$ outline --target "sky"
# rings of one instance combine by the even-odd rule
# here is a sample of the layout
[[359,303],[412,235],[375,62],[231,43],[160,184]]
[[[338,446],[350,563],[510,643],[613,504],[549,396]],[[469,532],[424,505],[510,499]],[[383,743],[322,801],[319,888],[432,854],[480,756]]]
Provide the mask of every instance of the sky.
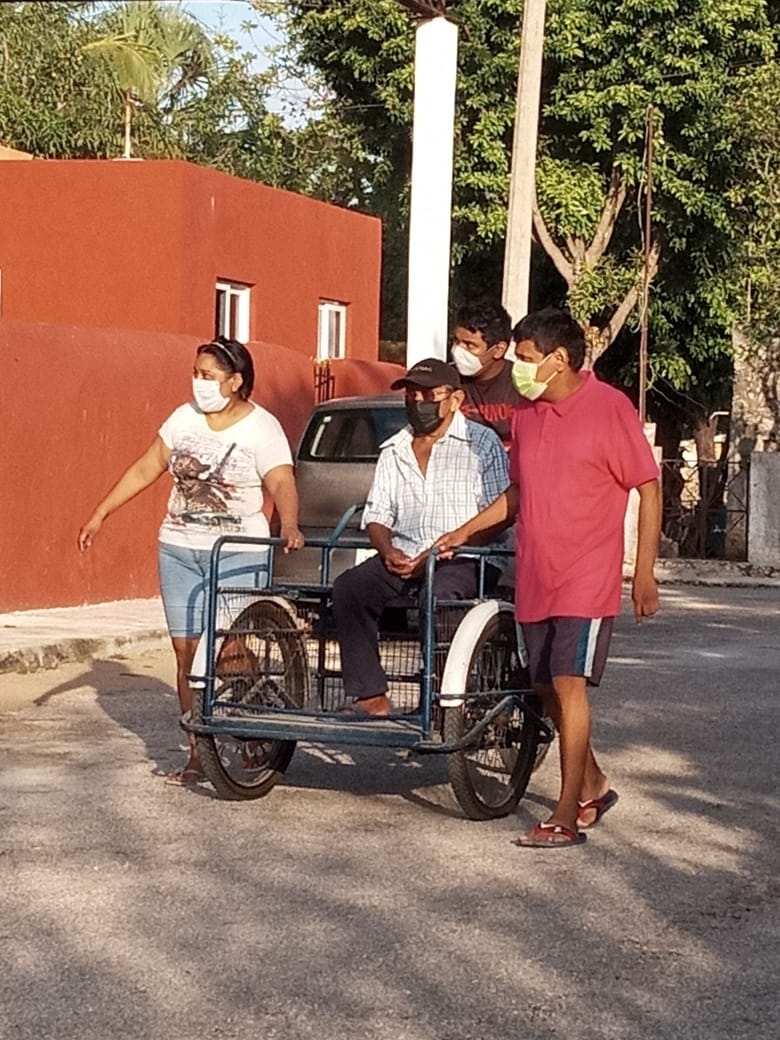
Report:
[[[220,29],[240,43],[244,49],[258,54],[258,67],[264,67],[266,63],[263,59],[263,54],[266,48],[281,42],[278,32],[268,20],[262,19],[246,0],[183,0],[181,6],[211,29]],[[256,26],[251,32],[242,30],[242,23],[251,22]]]
[[[263,18],[244,0],[182,0],[181,7],[191,13],[210,29],[218,29],[235,39],[245,51],[256,54],[257,58],[252,66],[259,71],[268,66],[265,50],[284,41],[278,29],[270,20]],[[268,109],[278,114],[291,125],[298,125],[306,117],[301,115],[300,104],[308,96],[305,87],[297,80],[291,79],[284,82],[285,97],[271,95],[268,99]],[[242,23],[253,22],[253,28],[249,31],[242,29]]]

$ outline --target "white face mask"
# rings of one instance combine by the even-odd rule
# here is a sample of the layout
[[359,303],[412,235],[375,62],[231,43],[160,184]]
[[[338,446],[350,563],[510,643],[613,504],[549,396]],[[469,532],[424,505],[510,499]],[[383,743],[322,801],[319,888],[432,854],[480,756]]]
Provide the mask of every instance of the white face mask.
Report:
[[192,378],[192,384],[194,399],[201,412],[206,413],[211,413],[223,410],[229,402],[230,398],[223,396],[220,390],[221,384],[215,380]]
[[519,395],[531,401],[537,400],[545,391],[552,380],[558,373],[554,371],[546,381],[539,381],[537,377],[539,367],[543,362],[538,363],[516,360],[513,365],[512,372],[512,381],[515,389]]
[[465,348],[458,344],[452,347],[451,351],[453,362],[459,373],[465,377],[471,377],[477,374],[484,366],[477,357]]

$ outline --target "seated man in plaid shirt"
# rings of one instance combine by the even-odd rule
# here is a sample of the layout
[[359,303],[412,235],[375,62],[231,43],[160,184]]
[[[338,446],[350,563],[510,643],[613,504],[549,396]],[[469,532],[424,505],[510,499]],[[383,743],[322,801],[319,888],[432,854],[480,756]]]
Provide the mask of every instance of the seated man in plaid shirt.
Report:
[[[425,563],[429,550],[441,535],[460,526],[509,488],[508,461],[500,439],[490,428],[465,419],[460,410],[465,397],[457,370],[439,359],[426,359],[413,365],[391,388],[405,390],[408,425],[382,445],[373,482],[363,515],[363,524],[378,555],[341,574],[334,583],[333,602],[345,694],[355,702],[348,712],[386,718],[391,710],[386,676],[378,658],[378,623],[386,604],[400,595],[418,595],[424,579]],[[479,566],[474,558],[461,555],[438,564],[433,580],[436,599],[469,599],[478,594]],[[493,556],[485,567],[485,584],[488,591],[497,583],[503,558]]]

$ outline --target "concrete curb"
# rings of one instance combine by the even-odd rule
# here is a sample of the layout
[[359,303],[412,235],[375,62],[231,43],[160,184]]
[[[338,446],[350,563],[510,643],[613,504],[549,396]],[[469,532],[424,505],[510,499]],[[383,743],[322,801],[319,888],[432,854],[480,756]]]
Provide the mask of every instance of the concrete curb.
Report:
[[661,575],[656,574],[659,585],[678,585],[736,587],[773,587],[780,588],[780,578],[770,577],[748,577],[744,576],[722,577],[715,576]]
[[[780,587],[780,568],[772,567],[759,567],[740,561],[674,559],[661,558],[656,562],[655,573],[659,584],[678,584],[703,585],[729,587]],[[633,565],[624,564],[624,579],[630,580],[633,575]]]
[[42,670],[54,669],[65,663],[85,662],[99,658],[127,656],[130,650],[136,652],[170,647],[170,640],[166,629],[154,629],[120,636],[92,638],[72,637],[44,645],[4,651],[0,655],[0,675],[12,673],[27,673]]

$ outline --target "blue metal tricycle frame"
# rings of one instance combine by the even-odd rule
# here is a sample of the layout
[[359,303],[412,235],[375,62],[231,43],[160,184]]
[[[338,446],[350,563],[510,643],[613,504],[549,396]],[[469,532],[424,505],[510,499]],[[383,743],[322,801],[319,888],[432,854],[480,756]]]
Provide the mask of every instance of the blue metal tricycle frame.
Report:
[[[191,676],[191,680],[203,686],[202,709],[194,720],[189,712],[182,720],[183,729],[198,736],[224,737],[248,741],[269,740],[404,747],[419,753],[450,753],[478,745],[484,732],[498,716],[519,707],[536,715],[527,702],[529,688],[503,689],[479,694],[488,703],[478,722],[458,740],[445,744],[435,729],[435,610],[446,607],[468,608],[485,601],[485,563],[488,556],[512,554],[507,550],[469,547],[467,552],[480,560],[478,598],[471,600],[437,601],[433,594],[433,573],[438,559],[435,550],[427,559],[421,611],[422,671],[405,677],[406,681],[420,680],[419,711],[392,715],[386,719],[367,719],[332,711],[304,708],[253,707],[249,714],[219,716],[214,714],[216,674],[216,663],[222,640],[229,631],[218,626],[218,604],[221,595],[247,595],[258,601],[267,599],[292,606],[298,601],[317,602],[318,630],[312,634],[318,640],[317,667],[313,674],[317,685],[318,702],[322,705],[324,684],[341,673],[326,669],[325,642],[334,637],[327,624],[327,606],[332,587],[330,580],[331,554],[334,549],[366,549],[365,541],[340,537],[350,516],[346,515],[330,538],[307,540],[307,547],[321,550],[321,583],[273,583],[274,555],[286,544],[279,538],[259,539],[236,535],[221,535],[215,542],[211,556],[205,637],[205,673]],[[268,550],[269,585],[264,588],[220,588],[218,579],[219,564],[223,549],[240,545]]]

